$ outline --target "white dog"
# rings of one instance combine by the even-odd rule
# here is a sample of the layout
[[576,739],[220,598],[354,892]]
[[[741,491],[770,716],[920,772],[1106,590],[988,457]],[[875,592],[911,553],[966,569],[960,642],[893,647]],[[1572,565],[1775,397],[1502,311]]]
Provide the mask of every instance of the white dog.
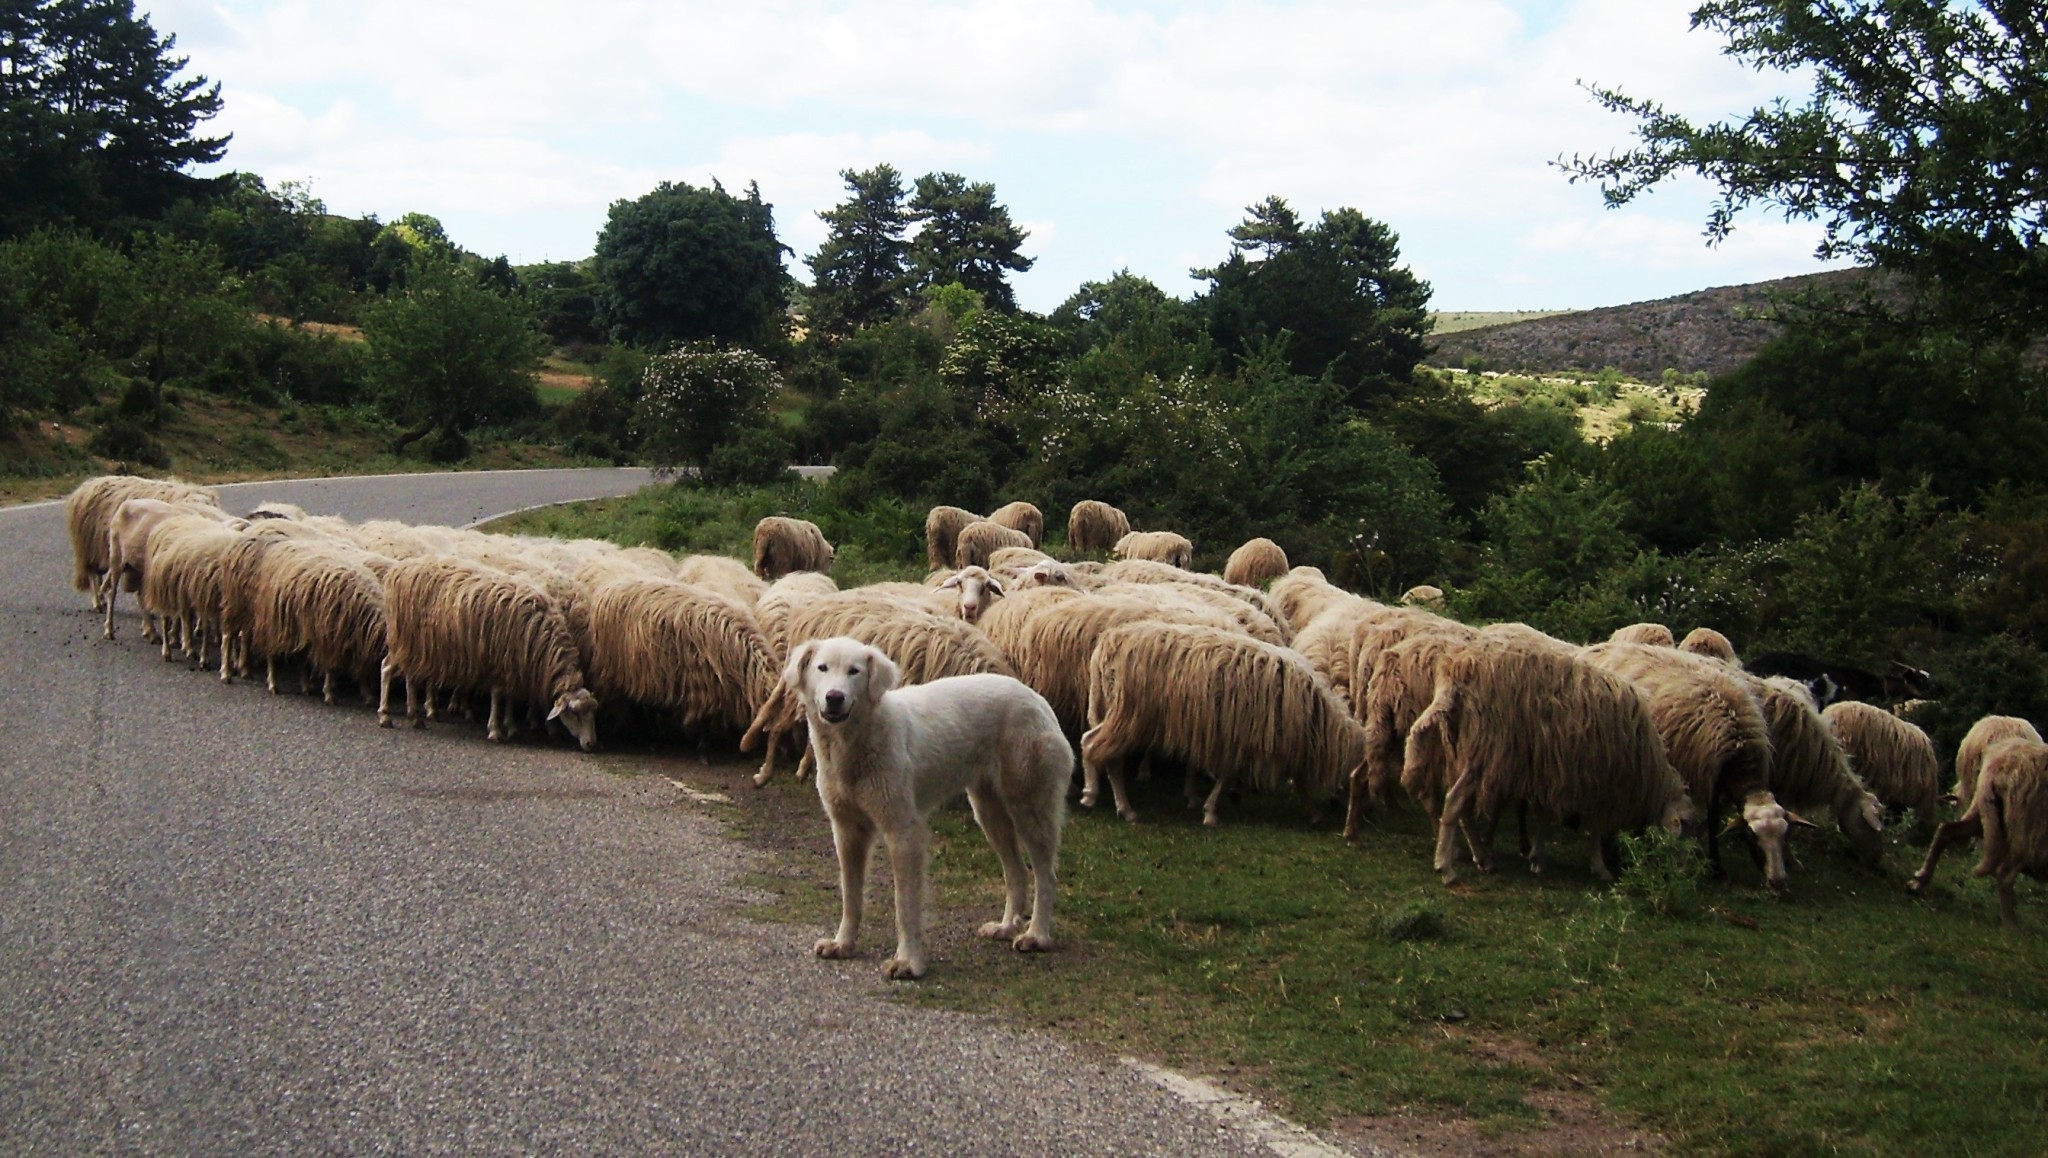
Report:
[[[887,841],[895,883],[898,946],[884,970],[891,979],[916,979],[925,973],[923,906],[930,837],[926,816],[964,789],[980,825],[1002,863],[1007,896],[1003,917],[980,928],[981,936],[1009,938],[1019,952],[1050,948],[1056,862],[1073,757],[1052,710],[1040,695],[1012,677],[988,674],[957,676],[896,690],[899,669],[885,654],[852,638],[841,637],[804,643],[793,652],[783,676],[803,703],[816,756],[819,794],[833,829],[841,875],[842,917],[837,933],[814,946],[820,958],[851,957],[862,917],[865,875],[876,829]],[[1023,918],[1028,861],[1033,888],[1028,929]]]

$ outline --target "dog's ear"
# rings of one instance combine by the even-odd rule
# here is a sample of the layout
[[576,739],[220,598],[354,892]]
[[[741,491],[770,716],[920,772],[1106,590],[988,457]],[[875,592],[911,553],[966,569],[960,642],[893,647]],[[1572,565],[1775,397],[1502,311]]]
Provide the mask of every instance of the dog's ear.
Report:
[[817,646],[817,640],[805,642],[793,650],[782,676],[784,683],[794,690],[801,688],[805,669],[809,664]]
[[877,701],[886,693],[899,685],[901,678],[900,670],[894,661],[880,650],[870,647],[867,656],[869,678],[866,688],[870,701]]

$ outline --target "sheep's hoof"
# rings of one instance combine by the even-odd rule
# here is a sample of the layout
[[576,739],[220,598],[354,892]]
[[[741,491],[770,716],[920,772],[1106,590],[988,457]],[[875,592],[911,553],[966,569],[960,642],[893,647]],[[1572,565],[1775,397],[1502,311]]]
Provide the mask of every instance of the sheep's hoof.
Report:
[[1203,818],[1202,824],[1206,827],[1214,827],[1218,825],[1218,817],[1213,813],[1206,813]]
[[758,788],[764,787],[773,774],[771,769],[764,768],[751,778],[754,785]]
[[424,730],[428,727],[426,718],[414,717],[412,721],[412,725],[415,730]]
[[389,729],[394,726],[391,718],[388,713],[380,712],[377,717],[379,727]]
[[1050,937],[1027,932],[1016,937],[1011,943],[1014,950],[1021,953],[1049,951],[1054,945]]
[[1095,807],[1098,799],[1098,793],[1091,791],[1084,791],[1079,798],[1079,803],[1083,807],[1091,809]]
[[1928,878],[1916,875],[1906,883],[1905,888],[1908,894],[1916,896],[1922,895],[1926,885],[1929,883]]

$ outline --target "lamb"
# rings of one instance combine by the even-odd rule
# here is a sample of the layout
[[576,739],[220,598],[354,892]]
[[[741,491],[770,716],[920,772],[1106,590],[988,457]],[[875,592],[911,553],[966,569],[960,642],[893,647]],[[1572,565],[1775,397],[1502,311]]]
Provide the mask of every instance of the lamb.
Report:
[[1228,583],[1262,589],[1270,581],[1287,573],[1289,566],[1288,558],[1284,550],[1272,540],[1261,537],[1249,540],[1234,551],[1227,559],[1222,578]]
[[65,502],[66,521],[74,553],[74,589],[93,593],[95,612],[103,609],[100,599],[102,580],[107,568],[108,528],[114,512],[127,499],[147,498],[174,504],[194,504],[218,507],[218,497],[211,491],[173,480],[157,480],[124,475],[105,475],[86,480],[69,494]]
[[1712,628],[1698,627],[1689,632],[1678,644],[1679,650],[1717,660],[1730,665],[1738,664],[1737,653],[1726,636]]
[[653,578],[613,580],[595,589],[588,598],[587,613],[590,648],[586,674],[592,692],[605,703],[629,702],[674,715],[686,731],[723,727],[736,734],[745,731],[778,679],[780,659],[746,604],[709,588]]
[[1348,602],[1367,602],[1361,597],[1330,584],[1318,568],[1298,565],[1269,585],[1269,593],[1294,631],[1299,631],[1310,621],[1333,604]]
[[2048,879],[2048,746],[2035,739],[2011,738],[1996,742],[1987,750],[1966,811],[1958,820],[1940,825],[1921,868],[1907,884],[1908,892],[1919,896],[1929,884],[1943,851],[1956,841],[1983,838],[1983,857],[1972,871],[1974,876],[1991,876],[1997,883],[2001,922],[2007,928],[2018,928],[2014,880],[2021,871],[2037,879]]
[[459,690],[490,691],[489,739],[502,741],[510,718],[505,701],[549,704],[548,720],[560,719],[586,752],[595,750],[598,700],[585,685],[582,663],[559,604],[537,585],[482,565],[448,557],[401,560],[386,573],[387,625],[386,657],[380,669],[379,725],[391,727],[390,690],[394,674],[405,678],[405,714],[421,727],[418,692],[428,684]]
[[959,507],[942,505],[931,508],[925,524],[928,570],[938,570],[952,566],[959,531],[971,523],[983,520],[981,516]]
[[1439,819],[1434,865],[1447,885],[1456,882],[1455,844],[1460,825],[1472,817],[1474,860],[1484,869],[1490,864],[1492,822],[1505,807],[1524,805],[1551,819],[1575,823],[1592,838],[1591,868],[1596,878],[1612,881],[1603,845],[1614,832],[1658,825],[1676,834],[1696,816],[1681,779],[1666,758],[1645,698],[1628,681],[1578,658],[1504,638],[1482,638],[1447,652],[1438,663],[1433,698],[1409,732],[1407,761],[1440,760],[1450,769],[1450,784]]
[[[1406,739],[1414,722],[1434,698],[1436,666],[1445,653],[1480,637],[1476,630],[1447,620],[1438,625],[1408,627],[1406,636],[1372,652],[1369,665],[1364,658],[1373,644],[1363,642],[1355,653],[1353,709],[1366,731],[1365,759],[1350,783],[1344,836],[1347,842],[1356,842],[1361,822],[1373,803],[1391,803],[1393,785],[1400,782],[1434,823],[1440,813],[1448,770],[1439,763],[1418,760],[1411,768],[1404,760]],[[1359,632],[1362,637],[1388,632],[1394,624],[1382,624]],[[1403,779],[1412,770],[1412,783]]]
[[1092,500],[1080,500],[1071,509],[1067,526],[1067,541],[1070,549],[1077,552],[1112,550],[1121,539],[1131,532],[1130,523],[1124,512],[1103,502]]
[[[104,554],[104,574],[94,594],[96,604],[103,602],[105,610],[104,639],[114,639],[114,612],[119,592],[124,585],[131,591],[138,591],[147,560],[149,540],[159,526],[171,519],[189,516],[208,518],[231,526],[246,525],[217,507],[198,503],[172,503],[154,499],[138,498],[122,501],[114,510],[108,523],[108,541]],[[145,620],[144,639],[151,639],[149,622]]]
[[1027,502],[1014,501],[999,508],[988,516],[988,521],[1023,533],[1029,537],[1029,547],[1037,549],[1043,541],[1044,517],[1039,508]]
[[756,618],[772,650],[778,658],[786,656],[788,651],[788,623],[793,614],[804,606],[838,593],[838,586],[829,576],[815,572],[793,572],[772,583],[755,607]]
[[1865,783],[1887,808],[1914,809],[1919,827],[1932,827],[1938,815],[1940,787],[1940,763],[1930,737],[1921,729],[1880,708],[1857,701],[1844,701],[1829,705],[1821,715]]
[[1975,786],[1985,756],[1993,745],[2006,739],[2023,739],[2041,743],[2042,736],[2029,721],[2018,717],[1993,715],[1984,717],[1973,724],[1959,745],[1955,759],[1956,784],[1954,790],[1957,800],[1966,805],[1975,799]]
[[1034,546],[1027,533],[987,520],[979,520],[960,529],[956,537],[952,567],[959,568],[974,566],[987,567],[993,554],[999,549],[1019,547],[1030,548]]
[[1191,541],[1176,533],[1167,531],[1131,532],[1118,540],[1111,550],[1121,559],[1139,559],[1165,563],[1186,569],[1192,567],[1193,549]]
[[1318,802],[1334,796],[1363,757],[1364,732],[1302,658],[1289,650],[1215,627],[1142,621],[1104,632],[1089,661],[1088,730],[1080,740],[1085,782],[1083,805],[1094,803],[1102,771],[1108,772],[1119,816],[1135,822],[1124,781],[1123,764],[1132,755],[1157,753],[1177,758],[1193,772],[1207,772],[1215,782],[1203,805],[1203,824],[1214,826],[1222,793],[1242,777],[1258,790],[1277,790],[1290,779],[1313,816]]
[[[768,582],[749,571],[745,564],[729,557],[716,555],[690,555],[675,561],[671,575],[679,582],[710,589],[749,606],[755,605],[768,589]],[[833,553],[828,545],[825,551],[827,566],[797,568],[801,570],[821,572],[828,570]]]
[[335,674],[353,676],[365,702],[369,701],[386,648],[385,590],[373,566],[391,563],[346,544],[280,541],[263,553],[257,574],[250,646],[269,660],[266,684],[276,694],[275,659],[303,654],[308,674],[320,672],[323,702],[335,704]]
[[1760,678],[1739,672],[1757,698],[1771,732],[1772,745],[1771,790],[1782,806],[1802,812],[1819,806],[1832,809],[1839,825],[1865,866],[1876,868],[1883,857],[1882,806],[1850,768],[1846,754],[1820,716],[1810,692],[1801,681],[1785,677]]
[[753,542],[753,572],[762,580],[771,582],[792,571],[807,570],[829,573],[835,552],[817,525],[807,521],[780,516],[768,516],[757,522]]
[[1644,622],[1630,625],[1617,629],[1610,635],[1610,642],[1675,648],[1676,640],[1670,629],[1663,624]]
[[1792,819],[1772,793],[1772,739],[1763,711],[1742,679],[1722,664],[1658,645],[1609,642],[1584,649],[1583,659],[1630,681],[1645,696],[1668,759],[1684,780],[1691,800],[1703,816],[1709,860],[1716,874],[1723,871],[1719,845],[1719,817],[1724,806],[1734,809],[1751,836],[1768,887],[1777,891],[1787,884],[1787,838]]

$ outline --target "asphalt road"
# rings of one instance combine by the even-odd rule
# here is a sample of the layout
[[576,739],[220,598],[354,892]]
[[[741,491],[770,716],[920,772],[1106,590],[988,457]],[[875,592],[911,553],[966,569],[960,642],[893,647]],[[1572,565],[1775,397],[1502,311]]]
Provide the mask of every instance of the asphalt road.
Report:
[[[581,756],[565,744],[488,745],[474,729],[378,730],[371,712],[219,681],[158,660],[128,613],[105,643],[84,595],[74,591],[59,505],[0,510],[0,968],[0,1150],[11,1154],[479,1151],[1076,1154],[1271,1152],[1110,1057],[974,1017],[916,1010],[888,1001],[878,970],[882,928],[867,931],[868,957],[844,964],[813,961],[806,948],[820,932],[745,920],[751,856],[660,776],[620,776],[617,757]],[[548,471],[278,482],[221,488],[231,511],[279,498],[318,512],[455,524],[534,504],[629,491],[645,477],[636,471]]]

